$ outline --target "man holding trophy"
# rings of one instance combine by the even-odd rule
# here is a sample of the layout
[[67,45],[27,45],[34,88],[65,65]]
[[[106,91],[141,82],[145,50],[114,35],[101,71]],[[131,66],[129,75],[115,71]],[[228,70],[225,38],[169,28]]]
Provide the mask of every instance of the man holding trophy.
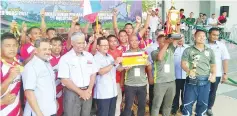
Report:
[[193,104],[197,101],[196,108],[196,114],[197,116],[201,116],[206,113],[209,95],[210,87],[210,82],[215,82],[216,76],[216,71],[215,56],[213,50],[205,46],[206,35],[204,31],[202,30],[197,30],[195,34],[195,44],[184,51],[182,58],[182,63],[181,61],[182,68],[187,74],[188,75],[186,79],[184,95],[184,102],[183,100],[184,107],[182,111],[183,116],[184,115],[191,116],[192,114],[192,108]]

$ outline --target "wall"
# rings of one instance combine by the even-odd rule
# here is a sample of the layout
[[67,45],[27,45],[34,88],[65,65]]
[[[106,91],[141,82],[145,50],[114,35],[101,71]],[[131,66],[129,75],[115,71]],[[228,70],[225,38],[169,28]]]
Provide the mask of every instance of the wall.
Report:
[[203,13],[207,15],[207,17],[210,17],[212,13],[210,11],[211,6],[210,8],[211,1],[200,1],[200,6],[199,7],[200,11],[199,9],[200,13]]
[[215,1],[215,12],[218,17],[220,14],[220,7],[223,6],[229,6],[229,17],[227,19],[227,25],[226,23],[227,30],[230,30],[234,24],[237,24],[237,17],[236,13],[237,9],[237,1],[223,1],[217,0],[219,1]]
[[[174,0],[174,5],[177,10],[180,10],[182,7],[184,10],[184,15],[187,17],[189,17],[190,12],[194,12],[194,17],[198,17],[199,13],[199,11],[200,1],[195,0],[197,1],[180,0]],[[165,1],[165,8],[167,12],[169,8],[170,10],[171,4],[170,0],[166,0],[168,1]]]

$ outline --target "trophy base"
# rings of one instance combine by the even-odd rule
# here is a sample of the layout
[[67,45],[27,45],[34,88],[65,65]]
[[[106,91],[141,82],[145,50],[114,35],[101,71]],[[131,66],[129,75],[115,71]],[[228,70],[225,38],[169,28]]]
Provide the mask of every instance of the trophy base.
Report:
[[176,40],[180,40],[182,38],[181,34],[176,33],[174,34],[168,34],[168,38],[170,38]]

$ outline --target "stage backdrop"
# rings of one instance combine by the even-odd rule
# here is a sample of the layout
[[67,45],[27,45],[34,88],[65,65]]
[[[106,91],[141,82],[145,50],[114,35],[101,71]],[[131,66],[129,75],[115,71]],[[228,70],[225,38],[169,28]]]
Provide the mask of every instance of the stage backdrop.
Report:
[[[19,26],[21,26],[22,22],[25,21],[28,27],[35,26],[40,26],[40,11],[44,8],[46,12],[46,18],[45,16],[47,27],[52,27],[57,28],[61,27],[66,29],[70,26],[72,17],[75,16],[79,16],[80,18],[79,22],[80,22],[82,26],[86,24],[87,23],[83,17],[83,2],[84,0],[48,0],[13,0],[15,1],[2,0],[1,3],[1,30],[8,29],[9,29],[9,25],[12,20],[14,20],[18,22]],[[99,19],[103,24],[103,28],[108,29],[112,29],[112,9],[116,8],[119,12],[118,19],[118,24],[119,28],[123,28],[124,24],[128,22],[135,22],[135,16],[137,15],[141,16],[143,7],[148,6],[146,5],[142,5],[143,1],[120,0],[100,0],[102,8],[102,9],[99,13]]]

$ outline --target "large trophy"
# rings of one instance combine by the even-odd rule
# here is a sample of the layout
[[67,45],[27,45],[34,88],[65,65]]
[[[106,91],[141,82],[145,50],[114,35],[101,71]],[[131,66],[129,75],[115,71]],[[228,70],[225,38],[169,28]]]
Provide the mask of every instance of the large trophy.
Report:
[[194,79],[196,79],[196,71],[197,65],[200,59],[200,55],[197,55],[193,56],[192,60],[193,59],[192,63],[192,67],[191,71],[189,75],[189,78]]
[[178,40],[182,38],[180,32],[180,27],[179,29],[180,21],[180,13],[179,11],[175,9],[174,5],[174,1],[173,0],[171,1],[172,5],[168,12],[167,26],[166,31],[167,37],[170,38]]

